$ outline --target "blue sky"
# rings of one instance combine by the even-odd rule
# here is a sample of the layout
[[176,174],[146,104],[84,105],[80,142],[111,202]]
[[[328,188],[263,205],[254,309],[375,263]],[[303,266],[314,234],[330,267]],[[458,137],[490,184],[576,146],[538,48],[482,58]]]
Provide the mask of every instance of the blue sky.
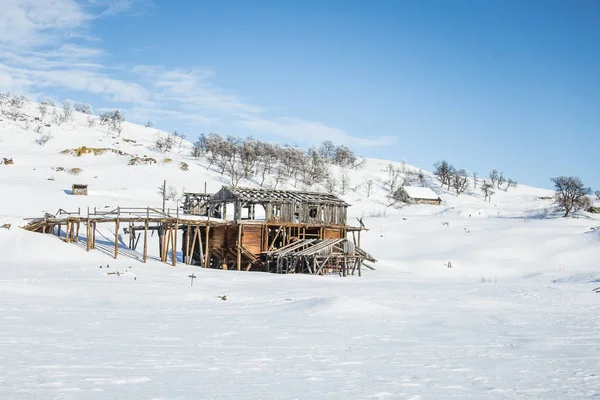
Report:
[[434,161],[445,158],[457,166],[484,175],[496,167],[523,184],[550,187],[550,176],[576,175],[595,188],[600,190],[600,3],[594,0],[562,1],[507,0],[501,1],[408,1],[252,1],[4,0],[0,21],[0,91],[89,102],[97,110],[120,107],[134,123],[152,119],[159,128],[184,132],[190,140],[203,132],[245,135],[306,146],[328,139],[349,145],[362,155],[406,162],[430,170]]

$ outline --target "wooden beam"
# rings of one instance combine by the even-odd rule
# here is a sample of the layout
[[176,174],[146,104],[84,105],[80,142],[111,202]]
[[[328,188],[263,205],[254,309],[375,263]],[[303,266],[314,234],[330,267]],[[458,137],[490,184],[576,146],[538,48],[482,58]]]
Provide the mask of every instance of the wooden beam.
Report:
[[[191,259],[189,265],[193,260],[195,247],[197,236],[198,238],[198,232],[199,228],[198,227],[194,227],[194,234],[192,242],[190,251],[190,255]],[[189,238],[189,235],[188,236]]]
[[114,254],[114,258],[116,259],[118,255],[118,236],[119,226],[119,222],[118,218],[115,222],[115,237]]
[[186,241],[185,250],[186,248],[185,255],[185,264],[189,265],[190,263],[190,259],[189,261],[190,255],[190,240],[191,228],[189,224],[187,227],[186,237]]
[[147,245],[148,225],[148,221],[146,218],[144,228],[144,236],[143,255],[143,262],[146,263],[147,261]]
[[240,271],[241,269],[241,250],[242,242],[241,244],[242,236],[243,225],[238,225],[238,233],[237,252],[237,270]]
[[91,248],[91,228],[89,218],[86,223],[86,251],[89,252]]
[[209,266],[210,255],[209,236],[210,226],[207,226],[206,229],[206,234],[205,247],[206,245],[205,257],[204,268],[208,268]]
[[177,219],[173,230],[172,250],[172,266],[176,266],[176,261],[177,261],[176,257],[177,241],[178,222]]

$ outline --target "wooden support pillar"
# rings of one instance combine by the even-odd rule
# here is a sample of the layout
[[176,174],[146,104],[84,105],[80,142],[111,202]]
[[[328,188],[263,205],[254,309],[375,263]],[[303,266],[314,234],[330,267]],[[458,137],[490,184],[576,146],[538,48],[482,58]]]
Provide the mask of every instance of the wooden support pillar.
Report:
[[86,223],[86,251],[88,251],[88,253],[91,249],[91,238],[92,234],[91,233],[91,225],[89,219],[88,219]]
[[79,237],[80,225],[80,221],[78,221],[77,224],[76,233],[75,242],[79,242]]
[[147,245],[148,225],[148,221],[146,218],[144,228],[144,235],[143,254],[143,262],[146,263],[147,261]]
[[176,261],[177,261],[176,257],[177,245],[177,237],[178,225],[178,221],[177,219],[173,230],[172,250],[172,266],[176,266]]
[[[189,253],[191,258],[189,264],[191,264],[193,262],[195,246],[196,245],[196,241],[198,237],[198,232],[199,228],[197,227],[198,226],[194,227],[194,235],[191,244],[191,248]],[[201,248],[201,242],[200,244],[200,250]],[[189,234],[188,236],[188,241],[189,239]]]
[[200,228],[199,227],[197,228],[198,232],[198,241],[200,260],[200,265],[202,266],[206,265],[203,263],[205,262],[204,255],[205,254],[204,251],[202,244],[202,236]]
[[190,263],[190,240],[191,228],[189,224],[187,227],[186,237],[185,252],[185,264],[189,265]]
[[96,228],[97,222],[93,222],[92,225],[92,249],[95,249],[96,247]]
[[211,226],[207,225],[206,230],[206,234],[205,247],[206,245],[205,253],[205,257],[204,268],[208,268],[210,265],[209,266],[210,256],[209,236],[210,227]]
[[118,218],[115,222],[115,239],[114,254],[114,258],[116,259],[118,255],[118,236],[119,226],[119,222]]
[[242,241],[241,243],[243,225],[238,225],[238,234],[237,253],[237,270],[241,272],[241,251]]

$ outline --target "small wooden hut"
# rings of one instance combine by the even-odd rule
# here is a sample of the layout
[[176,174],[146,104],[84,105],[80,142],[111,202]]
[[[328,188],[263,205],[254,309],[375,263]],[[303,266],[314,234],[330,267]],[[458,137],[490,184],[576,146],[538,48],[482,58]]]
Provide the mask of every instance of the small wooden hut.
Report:
[[88,185],[86,184],[73,184],[71,194],[74,195],[83,195],[87,196],[88,194]]
[[405,186],[398,189],[399,193],[399,197],[403,199],[408,203],[417,204],[423,204],[440,205],[442,200],[432,189],[424,187],[417,187]]

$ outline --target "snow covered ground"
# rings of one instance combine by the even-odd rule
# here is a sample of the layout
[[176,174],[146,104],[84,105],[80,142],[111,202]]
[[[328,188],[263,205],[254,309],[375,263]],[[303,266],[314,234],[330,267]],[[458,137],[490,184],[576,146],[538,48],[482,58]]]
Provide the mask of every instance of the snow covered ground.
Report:
[[[159,205],[156,188],[164,178],[181,190],[216,190],[224,183],[207,165],[190,158],[186,149],[164,155],[151,150],[156,130],[126,123],[120,139],[107,135],[104,127],[88,128],[82,114],[73,123],[45,128],[55,137],[42,148],[33,142],[39,135],[18,122],[0,116],[0,158],[13,158],[14,165],[0,165],[0,224],[12,223],[11,230],[0,228],[0,399],[104,399],[108,398],[173,399],[344,399],[564,399],[600,397],[600,295],[591,290],[600,285],[600,229],[600,219],[584,212],[573,218],[559,218],[545,198],[551,191],[522,186],[495,194],[487,204],[476,190],[457,196],[438,189],[443,206],[409,206],[399,210],[385,207],[383,193],[379,188],[368,199],[361,187],[343,197],[351,203],[350,220],[361,216],[370,231],[362,234],[362,246],[379,260],[376,271],[365,270],[362,277],[322,277],[208,270],[178,264],[175,268],[153,260],[143,265],[131,251],[115,260],[101,250],[87,253],[81,244],[67,244],[52,236],[30,233],[18,228],[26,219],[62,208]],[[60,154],[61,150],[83,146],[117,148],[127,153],[157,158],[158,165],[128,166],[129,157],[113,154],[75,156]],[[387,160],[368,160],[365,168],[349,172],[353,186],[382,175]],[[68,195],[72,182],[90,184],[88,197]],[[31,117],[38,116],[31,102],[22,110]],[[76,177],[55,167],[83,169]],[[189,163],[189,171],[179,170],[179,162]],[[192,272],[197,278],[190,286]]]

